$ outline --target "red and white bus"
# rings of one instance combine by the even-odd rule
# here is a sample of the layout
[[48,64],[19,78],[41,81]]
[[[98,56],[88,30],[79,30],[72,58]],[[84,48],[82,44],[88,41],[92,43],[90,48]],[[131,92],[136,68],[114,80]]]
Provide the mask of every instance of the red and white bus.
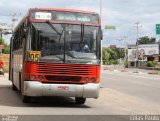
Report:
[[76,103],[79,104],[84,104],[87,98],[98,98],[99,94],[100,84],[100,69],[101,47],[101,42],[102,36],[100,18],[98,14],[94,12],[90,12],[86,11],[69,9],[51,8],[32,8],[14,30],[10,45],[11,49],[10,54],[10,69],[9,78],[12,82],[13,90],[19,90],[23,97],[23,102],[30,102],[31,97],[50,96],[54,96],[75,97]]

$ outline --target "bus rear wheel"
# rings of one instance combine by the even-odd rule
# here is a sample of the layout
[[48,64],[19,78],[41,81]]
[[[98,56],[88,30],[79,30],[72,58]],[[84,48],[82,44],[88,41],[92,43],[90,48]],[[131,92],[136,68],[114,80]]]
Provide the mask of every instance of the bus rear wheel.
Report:
[[22,99],[24,103],[29,103],[31,101],[31,97],[29,96],[24,96],[23,94]]
[[79,97],[75,97],[76,104],[84,104],[86,100],[86,98]]

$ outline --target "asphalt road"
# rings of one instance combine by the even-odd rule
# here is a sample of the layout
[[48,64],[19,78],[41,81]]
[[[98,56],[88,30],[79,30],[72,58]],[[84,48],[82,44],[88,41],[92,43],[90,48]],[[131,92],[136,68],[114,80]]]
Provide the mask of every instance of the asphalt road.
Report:
[[123,93],[140,98],[146,100],[153,102],[158,103],[160,104],[160,96],[158,96],[160,92],[160,75],[149,75],[145,73],[136,74],[132,73],[128,73],[112,72],[105,72],[105,70],[102,74],[101,79],[103,80],[102,82],[102,86],[106,88],[110,88],[119,92]]
[[[17,92],[12,90],[11,86],[11,82],[7,80],[7,75],[4,77],[0,76],[0,114],[5,115],[7,114],[16,116],[19,115],[27,115],[33,119],[37,117],[40,121],[44,118],[39,118],[42,116],[47,116],[47,117],[46,120],[51,120],[48,118],[52,118],[53,115],[90,115],[92,120],[93,121],[97,121],[97,116],[102,115],[133,115],[154,114],[152,115],[160,114],[160,98],[159,94],[160,90],[160,76],[153,76],[145,74],[136,74],[116,72],[111,72],[103,71],[101,75],[101,84],[100,97],[97,99],[87,99],[85,105],[79,105],[75,104],[74,98],[55,97],[49,98],[44,98],[32,99],[32,103],[26,104],[22,102],[20,94]],[[101,117],[101,121],[105,120],[107,117]],[[118,117],[118,119],[124,120],[124,117]],[[63,117],[57,117],[56,119],[61,119],[62,121]],[[83,120],[88,120],[88,116],[85,119],[83,116]],[[77,120],[77,117],[71,117]],[[72,120],[69,117],[67,118]],[[39,115],[38,117],[35,115]],[[129,120],[127,116],[126,118]],[[25,117],[20,117],[23,118]]]

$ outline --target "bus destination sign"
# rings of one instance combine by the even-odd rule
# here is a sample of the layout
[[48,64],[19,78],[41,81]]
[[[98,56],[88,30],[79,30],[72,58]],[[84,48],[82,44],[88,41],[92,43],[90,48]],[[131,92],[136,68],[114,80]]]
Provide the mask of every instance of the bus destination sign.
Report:
[[98,14],[92,14],[86,13],[74,12],[58,11],[32,11],[32,19],[39,20],[53,20],[60,21],[75,22],[81,22],[85,23],[98,24],[99,21]]
[[52,14],[48,12],[36,12],[35,15],[35,19],[40,19],[47,20],[51,20],[52,18]]
[[56,20],[57,18],[57,20],[70,21],[83,22],[91,22],[91,18],[88,16],[77,16],[73,14],[57,14]]

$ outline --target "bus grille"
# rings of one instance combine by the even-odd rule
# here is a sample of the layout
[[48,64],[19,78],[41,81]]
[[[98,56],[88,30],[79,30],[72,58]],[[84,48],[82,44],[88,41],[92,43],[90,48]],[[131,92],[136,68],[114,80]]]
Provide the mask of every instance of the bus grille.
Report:
[[84,76],[95,75],[96,73],[96,67],[83,65],[68,65],[52,64],[35,64],[34,71],[36,73],[50,74],[59,75],[68,75],[66,76],[73,75],[77,76],[84,75]]
[[[35,75],[39,75],[43,76],[43,82],[46,83],[50,83],[48,82],[55,83],[77,83],[81,84],[84,83],[84,79],[85,77],[90,78],[94,77],[99,78],[100,72],[99,73],[100,67],[96,65],[90,65],[72,64],[56,64],[46,63],[42,63],[38,62],[40,63],[26,63],[25,70],[26,68],[26,73],[29,73]],[[29,67],[31,68],[28,68]]]
[[80,82],[82,78],[83,77],[73,76],[45,76],[45,78],[49,81],[56,81],[63,82],[61,81],[66,82]]

